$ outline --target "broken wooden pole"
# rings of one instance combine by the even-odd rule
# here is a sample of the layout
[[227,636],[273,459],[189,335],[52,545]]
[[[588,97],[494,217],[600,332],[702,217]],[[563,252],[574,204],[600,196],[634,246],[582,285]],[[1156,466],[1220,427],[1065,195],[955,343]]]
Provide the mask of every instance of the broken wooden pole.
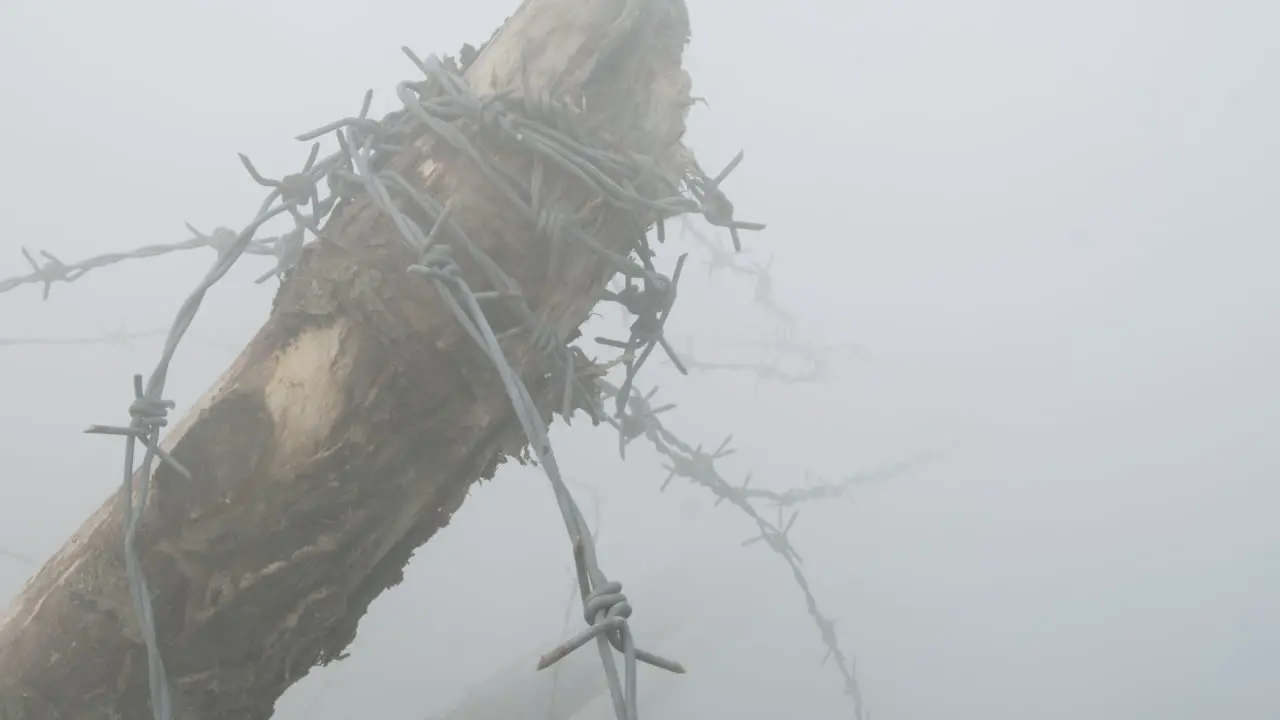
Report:
[[[361,193],[340,207],[283,282],[268,320],[220,379],[164,438],[163,447],[194,476],[186,481],[168,464],[134,480],[151,488],[136,543],[149,586],[159,647],[174,696],[174,718],[264,720],[287,688],[315,666],[337,658],[354,637],[359,620],[375,597],[398,582],[413,551],[447,523],[473,484],[524,448],[525,438],[495,372],[430,283],[405,271],[416,260],[378,204]],[[674,185],[689,168],[682,140],[690,87],[681,63],[689,27],[683,0],[526,0],[466,69],[465,80],[477,94],[516,90],[528,98],[543,94],[581,109],[576,120],[619,151],[647,158]],[[147,656],[133,607],[121,549],[126,510],[118,497],[109,498],[27,584],[0,621],[0,719],[150,718]],[[466,157],[424,132],[389,161],[423,193],[449,204],[452,220],[519,285],[533,315],[563,341],[584,321],[615,270],[606,256],[569,245],[556,249]],[[541,204],[569,217],[607,249],[624,256],[654,216],[605,202],[573,173],[539,167]],[[503,341],[514,369],[541,404],[556,405],[546,360],[527,332]],[[527,177],[534,171],[528,155],[506,147],[487,159],[506,172]]]

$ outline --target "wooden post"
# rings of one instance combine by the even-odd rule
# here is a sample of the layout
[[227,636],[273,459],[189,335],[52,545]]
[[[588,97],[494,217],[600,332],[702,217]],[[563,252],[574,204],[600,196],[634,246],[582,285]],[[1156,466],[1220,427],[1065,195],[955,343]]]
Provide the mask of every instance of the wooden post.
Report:
[[[312,667],[340,656],[373,598],[398,582],[413,551],[447,523],[474,483],[524,447],[524,437],[493,369],[428,282],[405,271],[413,259],[382,211],[362,196],[329,221],[322,240],[309,246],[276,297],[269,319],[228,370],[165,437],[164,447],[195,476],[189,483],[164,464],[134,484],[152,483],[137,544],[152,594],[157,633],[174,696],[176,718],[258,720],[270,717],[276,700]],[[477,93],[521,87],[526,76],[533,91],[549,91],[583,109],[582,120],[621,148],[653,159],[673,182],[685,171],[681,140],[690,99],[688,78],[681,65],[689,24],[682,0],[526,0],[468,67],[466,79]],[[147,659],[128,591],[122,555],[123,502],[112,496],[30,581],[0,621],[0,718],[149,718]],[[424,136],[392,160],[429,195],[452,203],[452,219],[521,286],[535,315],[564,338],[585,320],[614,270],[596,253],[569,248],[549,264],[550,248],[468,161]],[[575,214],[602,245],[622,254],[637,218],[599,201],[579,180],[548,169],[542,183],[544,199],[560,212]],[[541,354],[519,340],[508,355],[532,393],[553,405]],[[514,154],[493,161],[513,173],[528,173],[527,160]]]

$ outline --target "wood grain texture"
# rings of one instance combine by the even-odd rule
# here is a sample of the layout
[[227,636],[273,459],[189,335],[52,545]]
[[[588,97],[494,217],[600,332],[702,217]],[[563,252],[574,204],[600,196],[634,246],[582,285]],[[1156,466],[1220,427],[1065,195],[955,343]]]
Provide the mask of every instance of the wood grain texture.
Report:
[[[277,294],[269,319],[226,372],[165,437],[164,446],[196,476],[190,483],[162,465],[147,479],[153,491],[138,538],[178,717],[184,720],[258,720],[270,717],[277,698],[312,667],[334,659],[347,647],[372,599],[399,582],[410,555],[448,521],[477,480],[491,478],[500,462],[521,452],[525,441],[495,372],[427,282],[404,271],[413,259],[384,214],[369,201],[356,199],[328,222],[323,240],[311,245]],[[521,86],[520,61],[526,62],[532,87],[583,108],[581,120],[618,147],[655,158],[674,181],[684,171],[682,140],[690,83],[680,64],[689,29],[683,0],[642,0],[634,22],[619,28],[625,0],[526,0],[468,68],[467,79],[478,92]],[[28,583],[0,621],[0,718],[150,718],[145,652],[127,590],[122,553],[122,502],[110,497]],[[563,334],[583,323],[613,271],[594,253],[572,247],[549,264],[550,248],[464,159],[424,137],[391,162],[436,198],[452,200],[454,220],[519,283],[536,315]],[[583,217],[584,228],[613,250],[624,253],[628,228],[645,221],[597,202],[581,182],[547,173],[545,187],[552,207]],[[552,405],[547,369],[522,334],[507,347],[513,365],[545,408]],[[529,160],[518,153],[492,149],[494,161],[513,172],[527,172]],[[514,321],[498,314],[491,319],[497,330]],[[601,62],[604,46],[618,48]]]

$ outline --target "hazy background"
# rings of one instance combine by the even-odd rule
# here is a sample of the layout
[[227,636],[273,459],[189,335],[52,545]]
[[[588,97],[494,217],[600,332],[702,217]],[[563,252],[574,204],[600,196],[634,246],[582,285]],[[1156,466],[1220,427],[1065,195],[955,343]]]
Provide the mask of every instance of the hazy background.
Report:
[[[714,373],[681,378],[654,362],[646,376],[681,406],[670,422],[691,441],[713,444],[733,431],[740,454],[724,467],[780,489],[800,483],[806,470],[834,477],[933,450],[946,455],[924,472],[807,510],[794,531],[818,595],[853,653],[877,719],[1279,718],[1280,527],[1274,526],[1280,453],[1280,287],[1276,287],[1280,139],[1280,4],[1273,2],[904,1],[886,2],[689,0],[695,34],[686,65],[710,107],[695,108],[688,140],[711,171],[745,147],[748,158],[727,186],[743,218],[771,225],[746,239],[753,259],[773,262],[780,300],[800,313],[808,337],[866,347],[823,385],[785,386]],[[186,238],[185,220],[204,230],[247,222],[262,197],[234,157],[245,151],[268,176],[295,171],[308,150],[292,136],[353,111],[369,86],[387,111],[394,83],[415,73],[398,46],[428,54],[484,41],[518,2],[478,0],[468,3],[120,0],[8,0],[0,5],[0,130],[5,138],[0,277],[25,272],[19,244],[51,250],[66,259]],[[284,698],[280,717],[422,719],[561,629],[570,556],[548,485],[536,469],[506,469],[473,495],[451,525],[417,555],[406,582],[375,603],[346,662],[309,677]],[[680,608],[683,588],[648,583],[675,562],[701,562],[720,584],[720,632],[679,649],[691,672],[674,692],[641,701],[644,718],[827,718],[849,711],[785,567],[760,546],[738,549],[752,525],[690,488],[657,493],[665,471],[638,444],[623,465],[606,429],[555,434],[567,473],[603,489],[602,563],[628,587],[641,622],[646,605]],[[133,373],[151,371],[159,338],[129,347],[1,347],[0,548],[40,560],[52,553],[118,483],[122,442],[79,434],[87,424],[124,421]],[[118,266],[56,288],[46,304],[34,285],[0,296],[0,338],[163,328],[214,257],[207,251]],[[274,284],[252,285],[270,261],[249,258],[212,293],[175,363],[168,394],[183,407],[195,400],[265,317]],[[751,302],[750,284],[692,269],[672,324],[707,359],[733,359],[773,330]],[[33,568],[0,555],[0,598],[13,595]]]

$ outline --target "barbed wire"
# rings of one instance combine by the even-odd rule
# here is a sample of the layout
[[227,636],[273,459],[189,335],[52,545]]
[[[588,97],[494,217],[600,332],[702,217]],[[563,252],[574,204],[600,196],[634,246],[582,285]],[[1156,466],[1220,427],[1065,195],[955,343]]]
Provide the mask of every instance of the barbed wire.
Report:
[[694,239],[708,254],[704,262],[709,278],[717,272],[745,276],[754,282],[753,302],[777,319],[781,326],[779,336],[783,341],[789,339],[797,324],[798,315],[780,303],[775,294],[775,286],[771,272],[772,260],[764,264],[745,262],[739,255],[741,248],[735,236],[733,250],[724,247],[696,227],[691,216],[683,216],[681,226],[683,234]]
[[[594,508],[594,526],[590,530],[591,536],[594,543],[599,544],[603,518],[602,513],[602,496],[596,488],[588,484],[578,482],[566,477],[565,482],[580,488],[592,496]],[[558,664],[552,668],[552,682],[546,716],[547,720],[556,720],[556,712],[559,699],[559,685],[561,677],[561,666]],[[568,635],[575,599],[578,593],[577,580],[575,576],[569,588],[568,596],[566,600],[560,637],[564,637]]]
[[[674,335],[673,340],[679,347],[677,354],[684,367],[691,372],[732,372],[755,375],[758,382],[769,381],[790,384],[819,382],[828,379],[838,360],[855,361],[869,361],[872,353],[859,346],[848,344],[826,344],[804,341],[796,333],[787,331],[768,340],[752,340],[740,338],[729,340],[713,338],[702,332],[696,335]],[[711,346],[718,351],[727,345],[738,346],[730,353],[736,358],[747,354],[744,347],[757,351],[762,359],[755,362],[737,359],[731,360],[703,360],[702,347]],[[788,364],[798,364],[800,368],[788,368]]]
[[[655,349],[661,346],[675,366],[686,372],[663,332],[685,261],[681,255],[670,277],[656,270],[642,221],[625,255],[607,249],[584,231],[575,219],[546,206],[538,188],[547,167],[575,176],[610,206],[655,223],[662,241],[662,220],[694,213],[730,231],[737,246],[737,230],[763,230],[763,224],[738,222],[720,186],[742,159],[741,154],[714,178],[694,164],[677,183],[663,176],[652,164],[629,153],[611,151],[577,125],[573,111],[545,96],[510,91],[477,98],[458,74],[433,55],[424,60],[403,49],[427,80],[400,83],[395,90],[402,107],[378,121],[368,118],[373,92],[367,93],[359,113],[297,137],[307,142],[333,133],[339,149],[321,160],[316,142],[302,170],[277,180],[262,175],[244,155],[240,160],[257,183],[270,189],[253,220],[240,232],[220,228],[179,243],[101,255],[71,265],[44,251],[43,265],[23,249],[33,272],[0,282],[0,293],[28,284],[42,283],[44,298],[56,282],[73,282],[91,270],[126,261],[204,247],[216,249],[218,259],[177,312],[158,361],[146,382],[136,374],[128,426],[91,426],[86,432],[126,437],[121,497],[125,510],[124,553],[127,579],[147,657],[150,702],[155,720],[172,720],[173,703],[135,538],[148,497],[151,468],[158,458],[189,479],[192,475],[159,446],[159,433],[175,403],[163,398],[168,369],[208,290],[245,254],[274,256],[277,267],[258,281],[288,274],[310,232],[315,237],[334,210],[364,194],[387,215],[418,259],[408,270],[430,281],[465,331],[492,362],[537,461],[550,482],[570,539],[586,628],[541,658],[541,670],[595,639],[618,720],[636,720],[636,663],[642,662],[673,672],[684,672],[680,664],[637,648],[626,619],[633,613],[620,585],[600,569],[593,536],[563,479],[541,410],[508,359],[503,343],[518,333],[527,333],[563,386],[559,413],[567,418],[580,409],[619,428],[621,451],[634,424],[672,461],[670,471],[702,484],[744,510],[758,523],[763,541],[787,559],[860,718],[865,715],[851,660],[841,652],[832,621],[821,614],[786,534],[795,518],[772,525],[748,502],[752,499],[772,500],[781,508],[818,496],[763,495],[730,485],[715,473],[714,462],[726,449],[708,455],[670,435],[655,418],[662,410],[631,389],[637,373]],[[515,283],[450,217],[451,210],[390,169],[388,160],[424,132],[452,146],[480,172],[540,234],[556,243],[565,239],[603,257],[627,280],[623,289],[608,296],[636,317],[627,341],[596,340],[623,351],[615,362],[598,366],[535,317]],[[457,126],[459,122],[482,128],[497,141],[523,148],[535,159],[531,179],[518,178],[496,167]],[[481,303],[501,304],[523,320],[523,325],[498,334],[489,323]],[[266,222],[287,213],[294,220],[294,229],[276,238],[254,239]],[[758,269],[756,300],[764,305],[773,298],[765,269]],[[467,279],[456,259],[464,253],[483,277]],[[604,381],[601,373],[619,365],[625,372],[619,387]],[[144,481],[135,489],[135,450],[140,442],[146,451],[136,472]],[[613,418],[606,413],[600,399],[611,395],[617,401]],[[612,652],[617,650],[624,659],[620,674]],[[328,195],[319,198],[319,183],[327,183]]]
[[[126,440],[121,497],[125,512],[124,553],[127,581],[148,660],[148,685],[153,716],[158,720],[171,720],[173,713],[171,692],[164,663],[158,645],[150,594],[136,549],[136,534],[149,497],[152,467],[157,457],[191,482],[192,474],[159,446],[159,430],[167,424],[167,412],[175,407],[175,403],[163,397],[169,367],[178,347],[196,315],[207,291],[227,273],[252,241],[253,235],[261,225],[285,210],[275,202],[281,197],[277,188],[264,200],[255,219],[226,247],[219,249],[218,259],[180,308],[169,332],[159,360],[144,386],[142,375],[134,375],[133,382],[135,401],[129,406],[130,424],[126,426],[93,425],[86,429],[85,433],[124,436]],[[139,488],[134,487],[136,443],[141,443],[146,451],[137,472],[144,478]],[[51,281],[44,278],[46,300]]]
[[[617,430],[624,445],[633,438],[627,435],[638,430],[651,441],[656,450],[670,460],[669,475],[661,487],[664,492],[674,477],[681,476],[715,495],[714,507],[726,500],[743,511],[756,523],[761,535],[743,542],[744,546],[765,540],[767,546],[786,561],[804,597],[807,609],[827,650],[822,664],[834,659],[845,683],[844,689],[855,705],[855,718],[869,720],[855,672],[854,661],[843,654],[835,630],[835,622],[820,611],[810,585],[800,566],[803,562],[787,536],[798,515],[798,510],[783,525],[782,509],[810,502],[849,497],[855,488],[886,483],[917,471],[941,457],[936,453],[925,453],[877,470],[851,474],[835,481],[825,481],[806,472],[806,485],[781,491],[750,486],[751,474],[741,485],[733,486],[715,469],[715,461],[733,454],[727,438],[713,454],[682,441],[656,417],[675,405],[651,406],[656,390],[644,395],[634,390],[630,403],[631,413],[620,418],[610,418],[610,424]],[[771,523],[751,504],[752,500],[767,502],[780,512],[777,522]],[[553,679],[552,698],[546,720],[556,720],[555,709],[556,686]],[[604,395],[614,395],[620,390],[601,378],[599,382]],[[564,635],[572,605],[572,596],[566,606]],[[599,523],[599,499],[597,494],[596,518]],[[584,487],[595,495],[594,488]]]
[[[864,349],[848,345],[826,345],[803,341],[798,338],[797,314],[782,305],[775,295],[771,261],[765,265],[744,262],[738,253],[707,235],[696,226],[691,216],[682,216],[681,222],[682,235],[693,239],[708,254],[704,260],[709,278],[718,273],[750,278],[754,284],[753,300],[778,322],[778,326],[770,342],[760,344],[766,358],[755,362],[738,359],[724,361],[708,360],[694,356],[694,338],[686,338],[681,343],[682,349],[676,353],[679,363],[688,371],[721,371],[754,375],[758,386],[762,381],[794,384],[819,382],[828,378],[837,355],[858,357],[867,355]],[[787,358],[799,360],[803,367],[789,368],[783,365]],[[701,333],[696,340],[700,343],[706,338]]]
[[829,376],[830,366],[826,359],[821,357],[811,358],[809,368],[801,370],[789,370],[781,367],[779,363],[727,361],[716,362],[699,360],[686,353],[679,353],[680,359],[684,366],[690,370],[723,371],[740,372],[755,375],[758,381],[771,381],[789,384],[809,383],[821,381]]
[[[545,234],[566,236],[607,257],[622,274],[645,280],[646,300],[663,299],[641,309],[647,318],[669,312],[679,271],[671,279],[602,247],[569,219],[541,206],[536,182],[519,182],[494,167],[453,123],[465,120],[516,141],[544,161],[589,183],[612,205],[646,217],[703,211],[703,204],[682,195],[655,170],[629,155],[587,148],[584,134],[573,127],[569,113],[546,97],[518,97],[512,92],[481,99],[433,56],[424,61],[405,51],[430,82],[398,84],[397,93],[405,108],[378,123],[367,118],[372,95],[368,92],[359,115],[303,135],[306,140],[334,131],[341,150],[318,162],[319,143],[315,144],[302,171],[278,180],[266,178],[242,155],[241,160],[255,181],[271,189],[253,221],[235,236],[217,232],[180,243],[100,256],[70,266],[46,251],[44,266],[26,252],[33,273],[4,282],[0,290],[40,281],[46,298],[53,282],[72,282],[95,268],[122,261],[200,247],[216,247],[219,259],[178,311],[158,363],[144,387],[141,374],[134,377],[135,398],[128,427],[92,426],[86,432],[125,436],[126,448],[122,487],[126,523],[124,545],[126,573],[147,655],[151,707],[156,720],[172,719],[173,700],[158,643],[148,589],[135,546],[138,525],[148,498],[150,470],[157,457],[190,479],[191,473],[159,447],[159,432],[175,403],[162,398],[168,367],[207,292],[244,253],[265,248],[254,244],[254,233],[270,219],[287,212],[296,221],[290,243],[296,250],[307,231],[317,235],[322,221],[358,184],[389,217],[420,260],[408,270],[428,278],[466,331],[493,361],[527,438],[553,487],[572,545],[588,628],[543,657],[538,667],[546,667],[595,638],[619,720],[636,720],[636,662],[644,662],[674,672],[683,672],[681,665],[636,648],[626,619],[632,614],[620,584],[609,580],[597,563],[594,542],[578,507],[565,486],[539,410],[480,307],[481,300],[507,300],[522,312],[536,347],[565,364],[565,409],[572,413],[577,376],[564,341],[536,321],[513,281],[449,219],[449,210],[385,167],[387,149],[394,153],[407,130],[425,131],[457,148]],[[627,384],[661,338],[660,318],[642,331],[635,327],[627,347],[642,354],[628,363]],[[455,248],[465,252],[481,268],[493,290],[475,292],[454,259]],[[431,220],[430,232],[401,210],[391,197],[393,189]],[[723,199],[718,187],[728,173],[716,179],[696,178],[702,198]],[[135,444],[144,444],[140,488],[133,488]],[[295,253],[276,252],[282,274]],[[328,179],[331,193],[320,201],[316,183]],[[610,648],[621,651],[625,664],[620,677]],[[453,242],[437,242],[443,228]],[[733,223],[722,204],[722,222]],[[298,211],[311,204],[311,218]],[[641,232],[636,250],[646,241]]]
[[[195,237],[178,243],[147,245],[125,252],[106,253],[71,263],[65,262],[48,251],[37,251],[42,260],[38,260],[28,248],[22,246],[21,251],[25,260],[31,267],[31,272],[0,280],[0,294],[21,286],[32,284],[42,284],[42,298],[47,301],[53,284],[74,282],[93,270],[133,260],[147,259],[168,254],[206,248],[211,248],[221,254],[235,244],[237,233],[226,228],[219,228],[209,235],[204,235],[188,224],[188,228]],[[239,251],[244,254],[265,255],[275,255],[278,237],[253,242]]]
[[[621,447],[642,435],[669,461],[668,474],[660,489],[665,490],[675,477],[680,477],[711,492],[716,497],[715,506],[727,501],[745,514],[756,524],[760,534],[743,542],[744,546],[762,542],[787,563],[826,649],[823,664],[833,660],[844,684],[842,688],[853,704],[855,719],[866,720],[869,716],[857,677],[855,660],[842,650],[835,628],[835,621],[821,611],[802,567],[803,561],[788,536],[799,515],[798,509],[786,516],[785,509],[807,502],[847,496],[854,487],[885,482],[902,476],[937,458],[934,454],[922,455],[878,471],[851,475],[837,482],[811,481],[807,487],[778,491],[749,486],[753,476],[749,474],[739,486],[724,479],[716,467],[716,462],[735,453],[730,447],[732,436],[725,439],[714,451],[708,452],[681,439],[663,425],[658,416],[675,406],[671,405],[653,406],[656,389],[644,394],[632,391],[626,400],[630,412],[619,418],[608,419],[618,432]],[[771,523],[752,503],[753,499],[767,501],[776,509],[777,519]],[[598,382],[603,394],[616,397],[621,389],[600,378]]]
[[[433,223],[428,233],[397,208],[384,181],[395,177],[372,172],[369,153],[375,137],[371,132],[352,157],[370,193],[421,258],[409,271],[428,277],[466,331],[494,362],[537,461],[551,483],[571,540],[587,628],[542,657],[537,667],[546,668],[591,640],[596,640],[618,720],[637,719],[637,661],[674,672],[684,672],[679,664],[636,648],[627,620],[632,611],[618,582],[609,580],[597,561],[594,541],[579,508],[566,487],[538,406],[512,365],[480,306],[481,299],[504,300],[522,316],[535,345],[558,367],[564,386],[562,413],[571,415],[579,383],[574,356],[554,331],[538,323],[515,284],[449,217],[449,210],[402,181],[398,188]],[[516,96],[514,92],[496,95],[485,101],[474,96],[464,82],[432,56],[425,62],[409,55],[440,93],[430,98],[422,87],[401,83],[396,90],[409,116],[421,121],[436,138],[446,141],[474,164],[549,241],[572,240],[602,255],[627,276],[644,278],[647,288],[657,288],[666,301],[655,313],[663,317],[669,311],[678,274],[671,279],[604,248],[577,226],[573,219],[541,205],[537,174],[527,183],[499,171],[452,122],[465,118],[532,151],[534,156],[579,177],[615,207],[643,216],[701,210],[664,183],[656,169],[642,166],[629,156],[589,148],[566,110],[547,97]],[[455,260],[454,251],[463,250],[485,275],[490,289],[476,294]],[[658,344],[662,318],[643,337],[646,353]],[[645,197],[635,190],[637,184],[670,193]],[[357,148],[358,129],[347,126],[347,147]],[[621,679],[610,646],[624,655]],[[643,356],[628,365],[628,382],[643,361]],[[457,244],[438,241],[439,230],[446,229]],[[635,328],[628,348],[639,349]]]
[[827,481],[817,476],[806,474],[806,486],[777,491],[745,485],[739,486],[739,490],[748,499],[758,499],[771,503],[776,507],[786,507],[812,501],[848,497],[854,488],[883,484],[918,471],[927,465],[937,461],[941,456],[936,453],[923,453],[881,469],[867,472],[850,474],[836,481]]

